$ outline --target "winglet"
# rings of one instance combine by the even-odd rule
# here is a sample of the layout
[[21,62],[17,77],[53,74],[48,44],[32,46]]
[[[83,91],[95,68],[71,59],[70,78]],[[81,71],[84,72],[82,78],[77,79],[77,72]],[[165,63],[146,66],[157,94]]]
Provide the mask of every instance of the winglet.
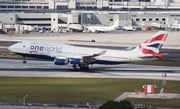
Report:
[[105,54],[107,51],[108,50],[104,50],[99,53],[95,54],[93,54],[93,57]]
[[87,56],[83,56],[83,58],[90,58],[94,57],[105,54],[107,51],[108,50],[104,50],[99,53]]
[[108,50],[104,50],[101,52],[97,54],[102,55],[106,53],[107,51]]

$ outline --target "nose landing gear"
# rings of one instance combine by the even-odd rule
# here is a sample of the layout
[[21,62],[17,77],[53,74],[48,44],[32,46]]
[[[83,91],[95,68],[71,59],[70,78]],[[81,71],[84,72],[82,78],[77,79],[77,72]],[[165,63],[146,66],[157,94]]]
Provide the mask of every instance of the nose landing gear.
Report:
[[26,61],[24,59],[23,64],[26,64]]
[[23,57],[24,61],[23,59],[23,64],[27,64],[26,63],[25,57]]

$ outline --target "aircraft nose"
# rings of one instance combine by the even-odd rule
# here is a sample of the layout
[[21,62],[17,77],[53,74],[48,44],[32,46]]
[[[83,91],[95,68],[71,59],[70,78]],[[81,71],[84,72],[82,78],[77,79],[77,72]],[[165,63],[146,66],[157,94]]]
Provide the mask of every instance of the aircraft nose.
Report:
[[9,46],[8,48],[11,52],[12,50],[12,46]]
[[13,51],[14,47],[14,45],[12,45],[7,48],[11,51]]

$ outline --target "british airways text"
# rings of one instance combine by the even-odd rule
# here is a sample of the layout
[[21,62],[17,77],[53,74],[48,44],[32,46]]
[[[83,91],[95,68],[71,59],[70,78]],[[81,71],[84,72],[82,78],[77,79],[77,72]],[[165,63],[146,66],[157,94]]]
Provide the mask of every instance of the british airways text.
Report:
[[62,47],[57,47],[59,46],[55,47],[49,47],[41,46],[37,46],[31,45],[30,48],[32,50],[37,50],[51,52],[59,52],[57,53],[62,52]]

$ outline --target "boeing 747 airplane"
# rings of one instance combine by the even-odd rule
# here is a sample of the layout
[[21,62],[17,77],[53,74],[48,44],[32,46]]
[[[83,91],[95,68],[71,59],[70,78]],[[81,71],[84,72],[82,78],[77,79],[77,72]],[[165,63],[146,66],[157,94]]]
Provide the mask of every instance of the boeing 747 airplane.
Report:
[[91,32],[95,32],[99,33],[102,32],[102,33],[110,31],[116,30],[117,27],[118,29],[119,24],[119,20],[116,20],[112,26],[89,26],[85,28]]
[[138,46],[134,49],[130,50],[119,50],[103,49],[99,48],[79,47],[66,44],[63,44],[59,42],[39,41],[35,41],[27,40],[19,42],[9,47],[9,50],[17,54],[22,56],[24,59],[23,63],[26,63],[25,57],[41,58],[46,59],[53,59],[55,65],[63,65],[72,64],[73,69],[89,69],[88,65],[99,64],[105,64],[103,65],[112,64],[110,65],[116,64],[120,64],[139,61],[145,61],[162,59],[163,55],[163,54],[160,53],[160,50],[168,35],[168,32],[164,31],[160,31],[154,35],[150,38]]

